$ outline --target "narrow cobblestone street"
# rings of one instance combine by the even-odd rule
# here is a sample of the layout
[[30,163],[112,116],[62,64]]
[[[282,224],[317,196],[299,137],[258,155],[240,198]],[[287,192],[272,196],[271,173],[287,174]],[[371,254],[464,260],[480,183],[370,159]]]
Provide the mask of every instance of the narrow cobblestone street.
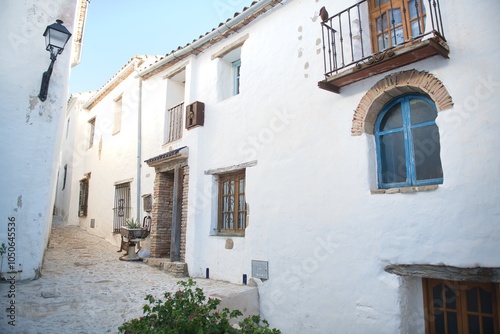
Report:
[[[86,334],[95,333],[117,333],[119,325],[125,321],[141,315],[146,293],[159,297],[166,291],[175,291],[177,287],[176,282],[180,279],[140,262],[132,262],[120,261],[116,247],[76,226],[65,226],[59,221],[54,221],[49,247],[46,253],[41,276],[38,280],[15,283],[15,327],[10,325],[6,310],[13,298],[8,298],[9,283],[0,283],[1,295],[0,333]],[[252,288],[210,280],[197,279],[197,285],[204,289],[206,295],[215,294],[224,295]]]

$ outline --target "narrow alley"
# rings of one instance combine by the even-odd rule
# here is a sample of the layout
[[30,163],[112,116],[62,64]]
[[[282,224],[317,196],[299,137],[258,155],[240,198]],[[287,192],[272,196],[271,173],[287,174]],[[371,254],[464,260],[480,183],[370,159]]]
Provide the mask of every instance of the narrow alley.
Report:
[[[15,283],[15,298],[9,298],[10,284],[4,282],[0,284],[1,294],[0,307],[4,310],[0,315],[0,333],[86,334],[95,333],[117,333],[119,327],[123,322],[142,315],[142,307],[145,303],[144,298],[148,293],[160,298],[167,291],[175,291],[177,287],[176,282],[180,280],[158,269],[149,266],[142,262],[132,262],[120,261],[117,247],[98,237],[94,236],[77,226],[64,226],[60,220],[54,219],[49,247],[46,253],[42,270],[42,275],[38,280]],[[253,288],[204,279],[197,279],[197,285],[204,289],[206,295],[230,295],[231,293]],[[15,301],[15,327],[9,324],[9,306]]]

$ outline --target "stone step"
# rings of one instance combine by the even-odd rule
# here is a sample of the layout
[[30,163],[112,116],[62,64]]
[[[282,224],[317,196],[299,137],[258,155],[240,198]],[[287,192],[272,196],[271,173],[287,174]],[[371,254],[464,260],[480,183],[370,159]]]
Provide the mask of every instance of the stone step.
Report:
[[153,267],[157,268],[170,274],[175,277],[181,278],[183,277],[187,277],[188,273],[187,264],[183,262],[173,262],[168,258],[143,258],[143,262]]
[[[243,315],[230,323],[232,324],[236,324],[245,317],[256,315],[260,315],[258,290],[257,287],[252,287],[244,285],[238,285],[227,283],[227,287],[224,286],[224,282],[217,281],[217,287],[213,290],[207,287],[204,290],[209,298],[217,298],[221,300],[219,307],[220,310],[227,308],[231,310],[239,309]],[[201,282],[198,278],[196,281]],[[229,286],[233,287],[228,288]]]

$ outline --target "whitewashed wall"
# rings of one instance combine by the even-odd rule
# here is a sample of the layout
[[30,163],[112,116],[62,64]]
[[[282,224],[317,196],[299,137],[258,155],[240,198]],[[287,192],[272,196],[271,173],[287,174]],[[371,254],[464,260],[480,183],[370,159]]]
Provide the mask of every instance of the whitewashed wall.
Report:
[[[43,34],[47,25],[54,23],[56,19],[62,19],[66,27],[72,29],[75,13],[76,1],[56,0],[42,2],[30,0],[26,1],[4,1],[0,6],[0,25],[2,32],[0,39],[2,46],[0,50],[0,59],[2,63],[2,79],[0,83],[0,93],[2,122],[0,126],[2,135],[0,168],[3,174],[0,207],[1,217],[0,242],[7,243],[7,225],[9,216],[15,220],[16,226],[15,237],[16,271],[22,267],[23,271],[17,275],[17,279],[32,279],[40,272],[44,251],[47,245],[51,225],[56,183],[59,143],[63,125],[69,75],[70,48],[59,56],[55,64],[50,83],[47,101],[41,102],[38,98],[42,76],[50,64],[50,54],[45,49],[45,40]],[[4,258],[2,272],[7,271],[7,258]]]
[[[437,121],[441,136],[441,155],[444,171],[444,184],[434,191],[405,194],[370,194],[376,183],[376,165],[373,135],[351,136],[353,112],[368,89],[389,73],[378,75],[342,89],[342,94],[338,95],[318,89],[316,83],[322,79],[321,30],[316,14],[324,4],[332,14],[346,8],[353,2],[291,1],[252,24],[246,29],[193,59],[191,84],[186,79],[186,87],[192,87],[189,101],[205,102],[205,126],[189,131],[183,142],[190,147],[190,182],[187,261],[191,276],[203,276],[208,267],[212,278],[241,283],[243,273],[251,275],[251,259],[269,261],[269,280],[260,287],[262,316],[287,333],[369,333],[423,332],[422,292],[418,279],[403,280],[384,271],[386,265],[396,263],[444,264],[463,267],[500,265],[499,189],[495,184],[500,180],[498,149],[500,142],[497,132],[500,116],[495,111],[499,98],[500,73],[494,63],[500,52],[489,23],[494,21],[492,8],[462,1],[458,4],[441,3],[446,35],[451,49],[450,60],[436,57],[395,70],[415,69],[429,71],[444,83],[455,103],[454,108],[439,113]],[[216,216],[216,185],[213,176],[204,175],[204,171],[248,162],[257,159],[257,166],[247,168],[247,201],[250,207],[249,224],[244,238],[233,237],[234,249],[225,249],[226,237],[211,236]],[[241,94],[221,101],[217,92],[219,83],[217,61],[210,56],[246,33],[251,35],[242,47]],[[478,18],[474,29],[462,23],[472,16]]]
[[[355,3],[351,1],[287,1],[234,35],[205,51],[145,80],[142,84],[142,161],[185,145],[189,146],[189,200],[186,259],[190,275],[202,277],[208,267],[212,278],[241,284],[243,274],[251,275],[251,260],[269,261],[269,279],[259,287],[262,316],[286,333],[424,333],[421,281],[417,278],[400,278],[383,271],[387,264],[442,264],[464,267],[498,267],[500,246],[499,169],[500,159],[498,155],[500,115],[494,111],[500,99],[500,73],[494,62],[500,55],[491,24],[500,4],[477,5],[463,0],[452,3],[441,1],[445,33],[451,50],[450,59],[431,58],[391,72],[414,69],[428,71],[444,83],[454,102],[454,107],[439,113],[437,120],[440,132],[444,182],[437,190],[405,194],[370,194],[376,186],[376,162],[373,135],[351,136],[353,113],[365,93],[389,72],[343,87],[340,96],[320,89],[316,83],[324,78],[318,10],[323,4],[333,14]],[[114,182],[132,177],[132,203],[135,207],[135,137],[126,135],[122,126],[121,137],[114,138],[101,129],[104,137],[101,161],[96,154],[100,137],[96,134],[94,148],[86,152],[81,174],[91,172],[89,204],[89,214],[82,224],[87,229],[90,217],[96,219],[95,233],[110,239]],[[217,183],[206,171],[256,160],[256,166],[246,168],[246,191],[249,208],[249,219],[245,237],[233,237],[234,249],[225,249],[226,238],[214,235],[217,212]],[[167,78],[184,66],[184,103],[205,102],[205,126],[183,131],[182,140],[165,144],[165,112],[178,102],[181,89]],[[227,81],[223,81],[224,67],[219,59],[212,60],[211,55],[248,33],[241,51],[241,94],[226,99]],[[121,92],[132,101],[138,82],[130,77],[87,114],[84,123],[95,114],[100,125],[100,115],[113,110],[105,105]],[[153,193],[154,169],[142,162],[140,195]],[[123,115],[122,122],[129,124],[131,135],[136,118]],[[477,21],[473,28],[465,23],[472,17]],[[130,110],[138,107],[131,101]]]
[[[76,179],[82,179],[86,173],[92,173],[89,182],[88,211],[86,217],[79,218],[79,224],[93,234],[98,235],[117,245],[120,237],[112,234],[113,228],[115,185],[124,182],[130,182],[130,204],[132,208],[130,212],[130,218],[137,216],[136,205],[137,173],[138,105],[139,81],[132,73],[93,107],[83,110],[80,115],[82,127],[86,129],[84,135],[88,144],[89,140],[89,120],[95,117],[95,132],[93,146],[85,151],[82,172]],[[113,135],[114,122],[115,100],[121,96],[122,102],[121,130]],[[95,226],[91,227],[91,219],[95,219]]]
[[[59,172],[54,209],[55,213],[62,218],[68,225],[79,225],[78,211],[79,195],[79,180],[83,179],[84,175],[84,160],[86,152],[88,149],[88,123],[87,114],[83,109],[84,103],[96,92],[85,92],[71,95],[66,109],[59,161]],[[64,189],[64,166],[67,166],[66,183]]]

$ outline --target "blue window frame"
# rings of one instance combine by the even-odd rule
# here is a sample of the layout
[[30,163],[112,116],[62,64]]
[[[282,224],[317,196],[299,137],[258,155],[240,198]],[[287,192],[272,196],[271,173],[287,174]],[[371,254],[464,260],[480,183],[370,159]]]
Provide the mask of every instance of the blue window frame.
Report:
[[237,60],[232,63],[233,69],[233,95],[238,95],[240,91],[240,76],[241,60]]
[[441,165],[439,131],[435,121],[437,114],[437,110],[433,101],[421,95],[407,95],[397,98],[387,104],[377,118],[375,125],[375,132],[377,155],[379,188],[387,188],[439,184],[443,183],[443,174]]

